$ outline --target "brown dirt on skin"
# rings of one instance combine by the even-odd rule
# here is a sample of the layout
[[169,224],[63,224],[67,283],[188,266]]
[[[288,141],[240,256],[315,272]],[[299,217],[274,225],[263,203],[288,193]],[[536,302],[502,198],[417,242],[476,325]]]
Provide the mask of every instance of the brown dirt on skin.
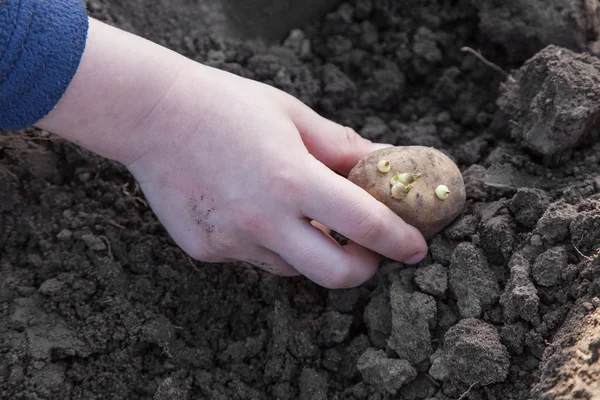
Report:
[[[563,152],[552,166],[508,132],[493,129],[494,117],[516,122],[528,110],[496,104],[509,82],[460,48],[472,46],[505,69],[521,67],[530,56],[568,31],[576,41],[555,43],[581,52],[582,41],[594,41],[588,24],[566,24],[538,1],[512,2],[514,14],[505,18],[508,2],[353,0],[277,45],[227,40],[205,31],[196,2],[126,2],[99,0],[87,3],[93,15],[162,43],[192,59],[282,88],[330,118],[354,128],[369,139],[395,144],[433,146],[454,158],[464,175],[468,199],[461,217],[430,240],[429,254],[421,264],[411,267],[385,260],[379,275],[357,289],[327,291],[301,278],[281,279],[242,264],[212,265],[193,262],[172,242],[151,211],[131,193],[136,184],[123,167],[80,150],[76,145],[32,131],[4,133],[0,142],[0,399],[336,399],[340,400],[433,399],[532,399],[597,398],[597,296],[600,291],[600,268],[593,256],[600,244],[600,143],[596,140]],[[565,92],[541,90],[536,104],[554,104]],[[490,23],[508,33],[490,42]],[[507,55],[506,43],[524,44]],[[524,26],[537,27],[534,42]],[[560,72],[578,82],[570,68]]]

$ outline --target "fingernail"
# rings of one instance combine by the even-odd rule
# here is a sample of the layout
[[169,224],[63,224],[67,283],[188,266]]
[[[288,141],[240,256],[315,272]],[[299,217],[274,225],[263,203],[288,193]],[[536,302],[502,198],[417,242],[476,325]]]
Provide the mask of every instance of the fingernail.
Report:
[[373,146],[373,151],[391,147],[395,146],[391,144],[377,143],[373,143],[372,148]]
[[424,259],[426,255],[425,253],[419,253],[405,261],[405,264],[414,264],[418,263]]

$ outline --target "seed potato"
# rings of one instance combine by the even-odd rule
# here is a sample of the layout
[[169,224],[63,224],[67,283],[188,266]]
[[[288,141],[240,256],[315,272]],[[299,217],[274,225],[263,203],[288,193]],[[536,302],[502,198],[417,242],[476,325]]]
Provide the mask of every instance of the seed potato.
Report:
[[[456,164],[442,152],[433,148],[421,146],[397,146],[374,151],[359,161],[349,174],[348,179],[365,190],[392,210],[406,222],[420,230],[424,237],[428,239],[441,231],[448,225],[462,212],[466,199],[466,193],[462,175]],[[388,162],[390,168],[380,168]]]

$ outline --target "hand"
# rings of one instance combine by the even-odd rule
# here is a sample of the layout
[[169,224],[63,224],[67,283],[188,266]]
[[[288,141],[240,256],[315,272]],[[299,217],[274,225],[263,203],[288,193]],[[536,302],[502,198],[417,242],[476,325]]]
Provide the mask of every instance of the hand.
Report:
[[[418,262],[426,254],[426,244],[421,234],[362,189],[333,171],[344,175],[364,156],[378,147],[349,129],[322,118],[296,99],[275,88],[196,63],[161,46],[90,18],[86,49],[75,77],[56,108],[36,125],[103,156],[124,163],[135,176],[156,214],[177,243],[193,258],[209,262],[241,260],[278,274],[289,276],[301,274],[329,289],[358,286],[375,274],[380,255],[408,263]],[[335,230],[350,239],[350,243],[342,247],[316,227]]]
[[[272,87],[197,64],[182,71],[152,112],[137,126],[145,141],[139,148],[151,148],[126,165],[138,181],[151,206],[174,240],[193,258],[207,262],[244,261],[276,274],[288,276],[303,275],[326,288],[344,288],[357,286],[372,277],[378,266],[380,255],[411,264],[420,261],[426,253],[426,243],[420,233],[363,190],[335,172],[345,175],[366,154],[381,147],[361,137],[353,131],[321,117],[296,99]],[[341,247],[319,228],[321,224],[351,239],[348,245]]]

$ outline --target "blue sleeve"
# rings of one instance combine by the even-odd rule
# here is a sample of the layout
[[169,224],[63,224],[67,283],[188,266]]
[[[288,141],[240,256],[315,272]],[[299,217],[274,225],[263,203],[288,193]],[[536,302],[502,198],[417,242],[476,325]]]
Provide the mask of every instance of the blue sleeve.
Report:
[[75,75],[85,48],[88,28],[88,17],[84,0],[0,0],[0,130],[18,130],[34,124],[45,117],[57,104]]

